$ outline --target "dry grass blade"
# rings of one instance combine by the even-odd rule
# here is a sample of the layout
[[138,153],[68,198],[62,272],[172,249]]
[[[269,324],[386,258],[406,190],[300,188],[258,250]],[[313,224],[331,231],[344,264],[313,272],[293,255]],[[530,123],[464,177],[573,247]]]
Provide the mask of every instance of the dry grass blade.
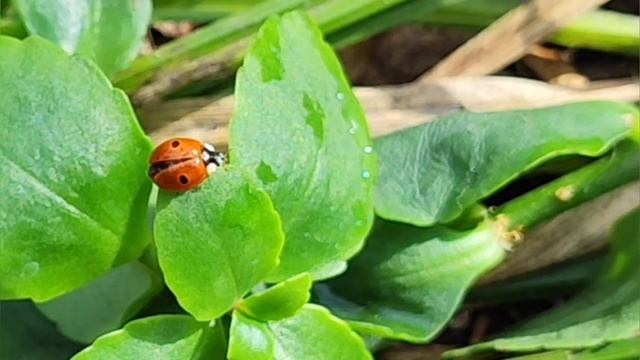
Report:
[[505,15],[463,45],[442,61],[422,77],[423,81],[452,76],[492,74],[501,69],[523,56],[531,46],[543,40],[560,27],[568,23],[580,15],[608,1],[605,0],[533,0],[516,8]]
[[[606,84],[592,83],[594,90],[570,90],[539,81],[508,77],[483,76],[479,77],[468,77],[448,78],[426,83],[417,82],[405,85],[381,87],[356,87],[355,92],[364,107],[369,119],[374,136],[379,136],[424,123],[439,115],[459,111],[464,109],[477,112],[542,107],[584,100],[613,100],[631,102],[640,100],[640,87],[635,80],[620,81]],[[156,142],[178,135],[194,137],[213,142],[217,146],[226,148],[228,141],[228,123],[234,111],[233,97],[227,97],[219,100],[204,97],[173,100],[144,107],[139,112],[143,126]]]
[[155,105],[159,102],[166,96],[195,82],[213,82],[227,79],[234,74],[241,60],[243,52],[246,48],[249,39],[246,39],[232,44],[210,56],[206,56],[189,62],[185,62],[177,66],[168,68],[156,74],[153,80],[136,91],[131,97],[133,103],[137,106]]

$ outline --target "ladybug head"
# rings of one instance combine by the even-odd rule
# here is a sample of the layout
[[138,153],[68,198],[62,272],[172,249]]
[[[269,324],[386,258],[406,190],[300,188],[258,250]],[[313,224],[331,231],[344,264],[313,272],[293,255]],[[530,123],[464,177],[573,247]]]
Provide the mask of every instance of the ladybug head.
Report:
[[225,164],[227,159],[225,154],[221,152],[216,151],[212,144],[204,143],[204,152],[203,156],[204,160],[207,165],[212,164],[217,165],[215,166],[220,167]]

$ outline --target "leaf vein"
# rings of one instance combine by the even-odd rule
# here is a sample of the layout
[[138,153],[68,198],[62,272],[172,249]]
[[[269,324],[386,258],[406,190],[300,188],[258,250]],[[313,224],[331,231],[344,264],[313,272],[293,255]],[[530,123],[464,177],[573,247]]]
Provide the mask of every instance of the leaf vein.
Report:
[[14,161],[12,160],[1,152],[0,153],[0,157],[2,161],[8,164],[22,174],[27,181],[42,194],[51,199],[57,204],[69,212],[87,220],[98,229],[105,231],[117,240],[120,238],[114,231],[90,215],[79,208],[60,194],[57,193],[51,188],[44,183],[33,174]]

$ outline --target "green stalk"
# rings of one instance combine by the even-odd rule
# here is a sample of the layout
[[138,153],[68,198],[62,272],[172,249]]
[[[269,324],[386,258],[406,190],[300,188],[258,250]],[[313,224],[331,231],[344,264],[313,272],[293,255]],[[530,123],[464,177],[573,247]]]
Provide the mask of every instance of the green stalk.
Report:
[[579,350],[554,350],[509,358],[509,360],[565,360],[569,359],[574,360],[628,360],[640,358],[640,335],[632,338],[615,340],[606,344],[594,348]]
[[237,40],[241,39],[254,32],[269,16],[295,9],[305,4],[308,0],[268,0],[249,9],[230,16],[225,17],[205,27],[194,33],[172,42],[160,48],[152,54],[138,58],[129,69],[117,74],[113,79],[116,86],[128,92],[136,90],[153,77],[161,69],[178,63],[192,60],[213,52]]
[[561,29],[551,37],[551,41],[561,45],[573,48],[587,48],[604,51],[627,54],[638,56],[640,45],[640,17],[629,14],[625,14],[611,11],[600,10],[590,12],[582,16],[568,26]]
[[[160,21],[169,20],[178,21],[209,22],[234,13],[247,10],[265,0],[239,1],[221,1],[217,0],[215,1],[188,3],[182,2],[154,3],[153,21]],[[307,6],[311,6],[317,3],[322,2],[326,0],[307,0]]]
[[[436,0],[426,1],[412,0],[394,7],[386,11],[365,19],[341,30],[327,36],[327,38],[335,47],[340,48],[348,46],[368,39],[375,35],[404,24],[421,23],[423,18],[428,17],[430,12],[437,12],[446,9],[453,8],[461,0]],[[454,14],[453,18],[460,20],[462,17],[458,14]],[[475,7],[472,2],[469,6]],[[468,11],[465,6],[463,11]]]
[[[350,14],[346,7],[340,8],[343,2],[329,1],[312,8],[311,13],[317,12],[315,20],[326,23],[323,29],[335,47],[344,47],[367,39],[377,34],[403,24],[422,24],[432,26],[458,27],[474,31],[478,31],[484,28],[513,8],[521,4],[521,0],[490,1],[486,0],[411,0],[399,3],[382,11],[378,8],[378,14],[362,18],[361,14],[366,13],[373,14],[376,10],[373,6],[361,7],[359,3],[349,3],[356,11]],[[640,18],[634,15],[604,10],[596,10],[583,15],[575,21],[560,29],[549,40],[559,45],[576,48],[583,48],[624,54],[637,55],[640,44]],[[231,11],[228,5],[200,4],[191,6],[158,7],[158,17],[166,19],[208,21],[218,18],[225,11]],[[363,19],[354,23],[353,18]]]
[[[520,4],[520,0],[492,1],[483,0],[449,1],[443,0],[441,5],[434,8],[435,1],[424,1],[414,0],[398,6],[353,25],[330,37],[337,47],[347,46],[367,39],[374,35],[404,24],[422,24],[432,26],[460,27],[474,31],[478,31],[486,27],[510,10]],[[638,49],[640,45],[640,18],[633,15],[604,10],[595,10],[581,16],[576,20],[560,29],[549,39],[554,43],[568,47],[585,48],[596,50],[627,54],[638,55]]]
[[156,6],[153,10],[153,22],[166,20],[173,21],[181,21],[208,22],[217,19],[235,11],[222,7],[222,8],[214,4],[198,4],[190,6],[182,6],[178,5],[170,6]]
[[158,0],[154,1],[153,17],[154,21],[170,20],[209,21],[228,14],[246,10],[265,0],[226,0],[204,1],[193,1]]
[[[556,44],[572,48],[582,48],[633,55],[637,56],[640,43],[640,18],[634,15],[605,10],[595,10],[582,15],[557,31],[549,40]],[[444,7],[432,12],[425,13],[421,20],[422,24],[431,25],[452,26],[469,28],[479,31],[492,23],[518,3],[517,1],[497,2],[488,3],[477,1],[472,2],[466,1],[450,7]]]
[[640,178],[640,148],[637,143],[629,140],[622,143],[613,151],[611,155],[598,160],[511,201],[502,206],[497,213],[505,218],[510,229],[531,228],[552,218],[568,209],[593,199],[615,188]]
[[323,2],[311,0],[268,0],[246,10],[223,18],[207,26],[192,34],[172,42],[162,47],[152,54],[138,58],[130,68],[116,75],[113,80],[116,86],[131,94],[151,79],[162,69],[194,60],[218,50],[255,32],[262,22],[271,15],[281,13],[308,5],[318,3],[308,12],[324,32],[335,31],[407,0],[353,0],[346,2],[342,0],[330,0]]
[[[391,8],[399,4],[406,2],[407,0],[328,0],[309,10],[309,14],[319,26],[325,34],[334,32],[356,22]],[[435,0],[427,0],[431,2]]]

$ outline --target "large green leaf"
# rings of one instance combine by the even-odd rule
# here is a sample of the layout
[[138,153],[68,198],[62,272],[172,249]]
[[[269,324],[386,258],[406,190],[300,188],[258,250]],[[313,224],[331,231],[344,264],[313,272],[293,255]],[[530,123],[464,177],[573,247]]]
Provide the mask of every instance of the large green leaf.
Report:
[[57,44],[70,54],[79,53],[93,59],[105,73],[112,74],[127,67],[138,54],[151,19],[152,5],[150,0],[49,0],[45,1],[35,0],[15,0],[14,3],[21,14],[29,33],[43,37]]
[[160,315],[137,320],[128,324],[122,329],[100,337],[94,343],[72,358],[74,360],[172,360],[183,359],[198,360],[213,359],[216,331],[206,323],[198,322],[186,315]]
[[231,125],[232,163],[254,171],[271,197],[283,221],[286,238],[281,264],[270,277],[270,281],[278,281],[308,270],[317,278],[328,277],[344,269],[344,262],[360,249],[372,222],[372,190],[377,168],[364,115],[343,74],[336,56],[322,38],[320,33],[308,19],[299,13],[288,13],[280,19],[273,17],[263,25],[238,74],[236,88],[236,113]]
[[420,228],[380,220],[377,224],[364,250],[351,262],[347,272],[323,286],[317,287],[317,293],[322,303],[330,308],[335,314],[348,321],[354,329],[370,334],[414,342],[425,342],[437,334],[451,317],[459,305],[465,292],[474,280],[500,262],[506,254],[499,242],[499,231],[493,223],[487,223],[469,232],[459,232],[441,228]]
[[251,317],[266,321],[273,320],[278,320],[292,316],[309,300],[310,295],[309,291],[312,285],[311,276],[307,273],[303,273],[276,285],[262,292],[254,294],[247,298],[242,300],[236,307],[237,310]]
[[143,265],[137,262],[132,262],[119,267],[86,286],[45,303],[39,304],[38,308],[50,319],[58,324],[60,331],[69,338],[82,343],[91,343],[97,337],[110,331],[118,329],[138,311],[147,301],[161,290],[162,284],[158,277]]
[[307,304],[294,316],[280,321],[258,322],[235,311],[231,325],[228,358],[235,360],[277,360],[300,359],[329,360],[349,360],[372,359],[366,348],[362,339],[350,329],[346,323],[330,314],[325,308],[311,304]]
[[43,39],[31,38],[22,42],[0,36],[0,175],[0,187],[3,191],[0,202],[0,298],[6,299],[31,297],[38,301],[44,301],[83,285],[105,273],[115,264],[137,258],[149,239],[145,215],[150,184],[146,175],[147,161],[151,145],[140,129],[128,101],[121,91],[113,89],[96,68],[79,59],[70,58],[60,49]]
[[612,253],[607,264],[603,267],[604,271],[597,277],[591,285],[570,302],[525,324],[520,328],[495,340],[448,352],[446,357],[475,357],[478,353],[490,351],[529,352],[554,349],[576,349],[599,346],[614,340],[631,338],[640,334],[640,264],[637,260],[640,256],[640,210],[637,209],[622,219],[616,226],[613,233]]
[[267,275],[278,264],[278,256],[283,246],[283,235],[279,218],[267,194],[260,190],[251,178],[240,169],[232,169],[228,171],[220,170],[199,188],[176,198],[156,214],[155,235],[159,262],[164,274],[166,282],[182,306],[199,320],[210,320],[218,317],[233,307],[236,302]]
[[66,339],[56,331],[55,326],[42,315],[30,301],[9,301],[0,303],[0,359],[15,360],[66,360],[80,348],[80,346]]
[[631,121],[638,116],[633,107],[624,104],[608,102],[587,102],[540,109],[490,113],[466,113],[458,114],[381,138],[375,142],[380,156],[380,176],[376,190],[375,207],[378,214],[384,218],[423,226],[448,222],[454,219],[470,206],[494,192],[524,172],[551,158],[568,154],[595,156],[603,153],[618,141],[631,133]]

